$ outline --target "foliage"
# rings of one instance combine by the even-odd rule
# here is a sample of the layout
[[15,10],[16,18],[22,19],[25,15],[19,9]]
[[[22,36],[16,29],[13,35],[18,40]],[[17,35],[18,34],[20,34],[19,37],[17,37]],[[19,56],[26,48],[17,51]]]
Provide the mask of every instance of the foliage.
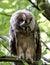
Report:
[[[28,8],[26,7],[30,5],[30,4],[28,0],[20,0],[22,1],[18,0],[0,0],[0,34],[8,36],[9,32],[8,34],[10,26],[10,18],[13,12],[14,12],[21,9],[27,9],[31,11],[29,7]],[[40,30],[40,35],[41,33],[40,37],[41,35],[41,40],[42,40],[48,45],[50,42],[50,22],[39,12],[41,11],[36,10],[38,9],[32,8],[33,13],[32,11],[32,13],[35,15],[35,19],[36,17]],[[10,55],[9,50],[8,52],[9,45],[7,43],[0,39],[0,56],[6,55]],[[46,47],[42,44],[42,55],[50,54],[50,53],[47,49],[46,51]],[[7,65],[5,64],[10,65],[11,65],[11,64],[7,62],[3,62],[1,63],[0,64],[1,65]],[[27,64],[28,65],[27,62],[25,65]],[[23,62],[24,62],[24,61],[23,60]],[[40,63],[40,62],[39,61],[39,63]]]

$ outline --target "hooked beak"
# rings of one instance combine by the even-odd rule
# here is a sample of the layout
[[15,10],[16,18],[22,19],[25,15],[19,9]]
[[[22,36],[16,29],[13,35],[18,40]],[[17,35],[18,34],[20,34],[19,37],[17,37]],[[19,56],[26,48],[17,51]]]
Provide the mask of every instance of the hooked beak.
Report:
[[18,29],[23,29],[25,27],[23,27],[25,23],[25,21],[21,22],[23,23],[17,24]]
[[21,26],[25,24],[25,21],[24,21],[19,25]]

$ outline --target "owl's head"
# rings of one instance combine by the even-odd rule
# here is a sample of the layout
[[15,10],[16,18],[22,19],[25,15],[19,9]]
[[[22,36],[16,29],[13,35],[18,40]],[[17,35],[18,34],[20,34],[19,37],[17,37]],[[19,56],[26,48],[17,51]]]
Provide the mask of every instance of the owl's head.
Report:
[[10,20],[10,23],[13,29],[21,30],[19,29],[25,29],[25,27],[29,26],[31,29],[32,31],[35,25],[35,19],[31,12],[30,12],[26,10],[20,10],[16,12],[12,15],[12,16]]

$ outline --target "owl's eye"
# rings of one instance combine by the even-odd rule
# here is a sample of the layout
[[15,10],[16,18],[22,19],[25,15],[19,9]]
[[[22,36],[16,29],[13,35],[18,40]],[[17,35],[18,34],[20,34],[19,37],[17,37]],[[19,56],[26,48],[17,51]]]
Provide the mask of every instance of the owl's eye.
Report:
[[27,23],[27,20],[25,20],[25,23]]
[[31,16],[30,21],[32,21],[32,17]]
[[19,24],[21,24],[23,21],[23,19],[20,19],[16,22]]
[[27,22],[27,24],[30,24],[32,20],[32,16]]
[[27,20],[25,22],[26,25],[30,23],[29,22],[31,21]]

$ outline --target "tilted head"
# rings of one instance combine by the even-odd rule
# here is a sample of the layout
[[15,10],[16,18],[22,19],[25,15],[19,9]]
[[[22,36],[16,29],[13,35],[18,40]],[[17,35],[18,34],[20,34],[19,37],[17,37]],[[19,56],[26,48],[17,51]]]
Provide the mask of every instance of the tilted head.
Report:
[[35,19],[31,12],[30,12],[26,10],[20,10],[16,12],[12,15],[12,16],[10,20],[10,23],[13,29],[17,29],[17,30],[21,29],[25,29],[25,27],[29,26],[31,29],[32,31],[35,25]]

